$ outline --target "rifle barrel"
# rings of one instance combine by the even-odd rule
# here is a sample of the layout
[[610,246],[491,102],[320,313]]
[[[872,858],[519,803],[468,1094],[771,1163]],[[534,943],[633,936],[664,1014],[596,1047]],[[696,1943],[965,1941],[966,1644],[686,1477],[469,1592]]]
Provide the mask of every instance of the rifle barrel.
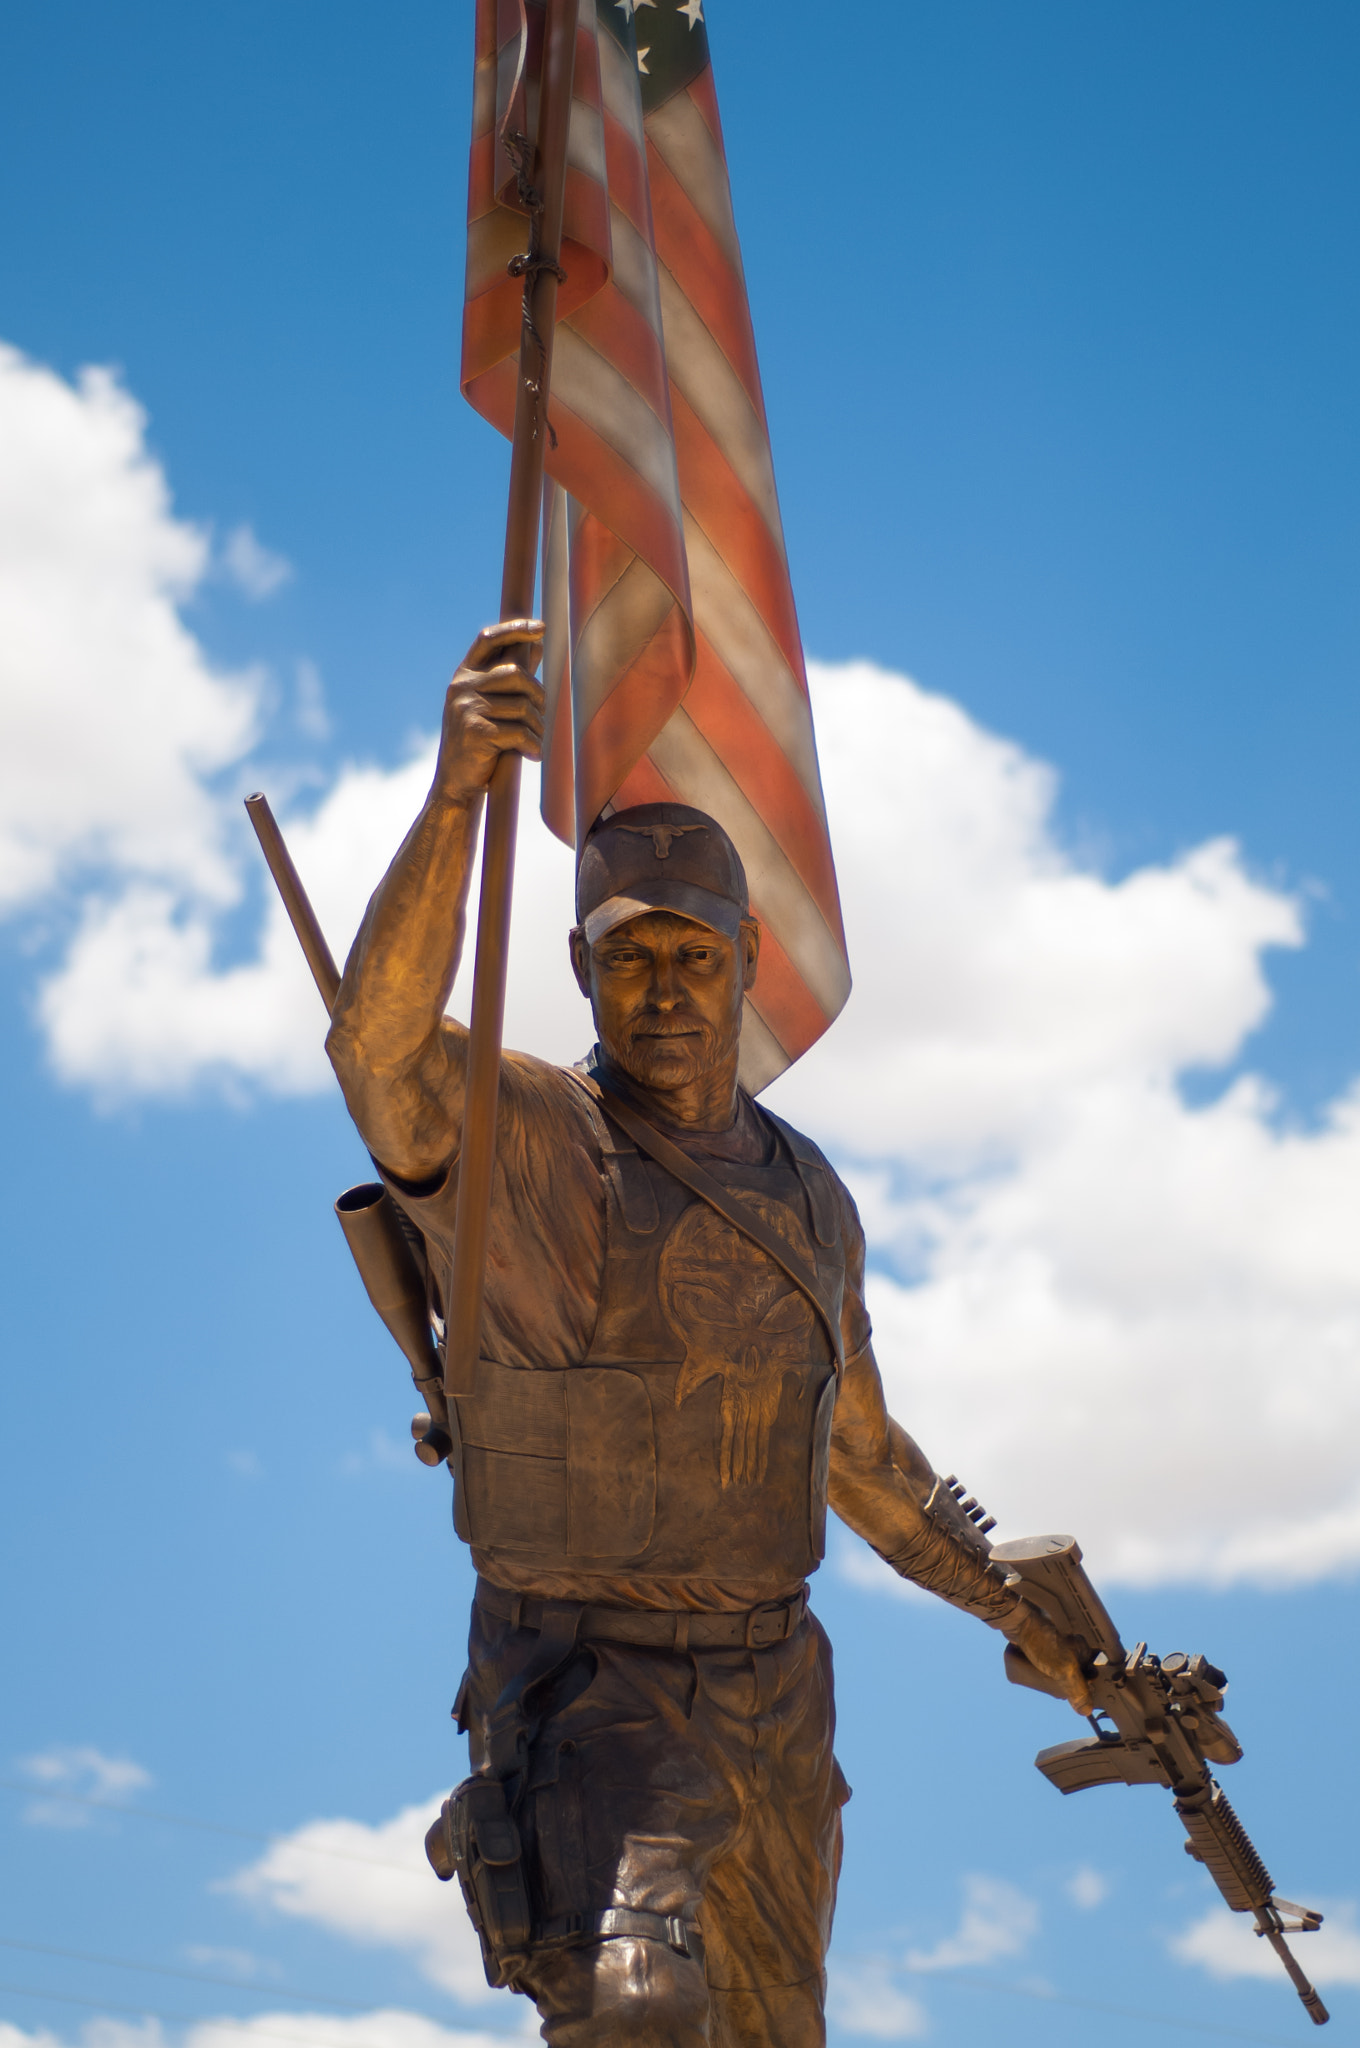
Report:
[[333,1010],[341,979],[341,975],[264,793],[257,792],[245,798],[245,806],[283,903],[328,1013]]

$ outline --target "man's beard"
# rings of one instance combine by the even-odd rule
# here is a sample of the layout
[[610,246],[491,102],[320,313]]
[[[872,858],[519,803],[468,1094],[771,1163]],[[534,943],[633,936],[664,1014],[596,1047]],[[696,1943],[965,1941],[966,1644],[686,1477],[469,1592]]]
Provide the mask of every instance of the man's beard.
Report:
[[642,1022],[630,1026],[617,1042],[604,1044],[606,1054],[630,1079],[653,1088],[682,1086],[718,1063],[724,1054],[715,1029],[707,1020],[691,1015],[682,1019]]

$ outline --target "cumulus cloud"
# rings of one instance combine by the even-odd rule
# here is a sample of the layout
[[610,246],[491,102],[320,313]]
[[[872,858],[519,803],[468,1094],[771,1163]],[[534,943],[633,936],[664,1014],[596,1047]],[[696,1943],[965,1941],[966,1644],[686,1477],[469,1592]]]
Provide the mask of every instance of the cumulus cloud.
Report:
[[21,1771],[48,1795],[31,1801],[21,1816],[30,1825],[76,1828],[89,1824],[89,1807],[76,1802],[91,1800],[111,1802],[154,1783],[150,1772],[130,1758],[110,1756],[90,1745],[58,1746],[20,1760]]
[[[1282,1126],[1265,1084],[1245,1075],[1207,1107],[1187,1107],[1178,1077],[1234,1058],[1269,1004],[1262,949],[1302,941],[1296,903],[1251,878],[1234,847],[1219,841],[1111,884],[1063,853],[1051,824],[1052,775],[948,703],[860,663],[818,675],[819,724],[857,979],[855,998],[839,1026],[770,1095],[849,1162],[881,1268],[869,1290],[892,1404],[937,1458],[961,1472],[1013,1535],[1056,1525],[1076,1531],[1102,1573],[1138,1583],[1198,1578],[1287,1584],[1360,1561],[1360,1295],[1346,1220],[1360,1192],[1360,1094],[1349,1092],[1314,1132]],[[884,744],[861,757],[846,739],[867,720]]]
[[904,1992],[894,1980],[891,1964],[881,1958],[861,1958],[840,1960],[833,1956],[829,1966],[828,2011],[830,2018],[846,2033],[878,2040],[917,2039],[930,2031],[929,2017],[920,2002]]
[[229,1880],[224,1888],[266,1910],[299,1919],[363,1945],[391,1947],[411,1956],[426,1979],[465,2002],[494,1997],[486,1983],[479,1946],[456,1886],[443,1885],[434,1877],[424,1852],[424,1835],[440,1811],[442,1795],[408,1807],[376,1827],[345,1818],[311,1822],[272,1843],[262,1858]]
[[274,594],[294,577],[295,572],[292,564],[282,555],[262,545],[250,525],[242,523],[228,535],[221,552],[220,565],[223,574],[252,601],[259,602]]
[[1110,1887],[1108,1879],[1101,1873],[1090,1866],[1084,1864],[1074,1872],[1064,1888],[1068,1897],[1080,1910],[1092,1910],[1100,1906],[1109,1895]]
[[[1065,850],[1053,821],[1054,771],[900,675],[856,663],[813,667],[813,693],[857,987],[836,1029],[771,1090],[771,1102],[827,1145],[860,1198],[874,1259],[869,1295],[892,1406],[941,1464],[962,1474],[1011,1535],[1070,1528],[1106,1581],[1295,1583],[1360,1565],[1360,1284],[1347,1220],[1360,1196],[1360,1087],[1343,1094],[1315,1129],[1291,1128],[1262,1079],[1244,1072],[1215,1101],[1187,1104],[1182,1078],[1232,1065],[1269,1008],[1268,952],[1304,941],[1298,902],[1255,877],[1235,844],[1218,839],[1113,881]],[[142,414],[103,371],[69,384],[9,351],[0,356],[0,427],[16,452],[0,483],[0,895],[10,906],[59,903],[71,922],[35,1006],[55,1072],[100,1097],[313,1092],[330,1086],[316,994],[248,838],[238,803],[260,719],[258,678],[215,670],[178,610],[207,568],[205,537],[173,516],[166,480],[144,449]],[[347,765],[314,802],[281,806],[291,846],[338,957],[424,794],[432,762],[430,742],[393,766]],[[525,805],[506,1038],[556,1060],[579,1056],[591,1029],[565,957],[572,863]],[[299,680],[298,716],[320,716],[319,689]],[[263,906],[252,933],[240,910],[253,889]],[[466,1016],[471,968],[463,970],[453,1007]]]
[[0,343],[0,698],[0,909],[22,906],[93,862],[105,873],[177,877],[180,885],[219,905],[234,900],[240,885],[218,809],[205,794],[205,782],[244,755],[258,730],[259,676],[216,670],[178,612],[207,570],[206,535],[173,516],[165,476],[144,448],[145,415],[107,370],[85,370],[73,385]]
[[1022,1954],[1039,1929],[1038,1905],[1006,1880],[975,1873],[963,1879],[964,1901],[956,1930],[928,1949],[909,1949],[906,1958],[907,1968],[921,1973],[982,1966]]
[[[1271,1982],[1292,1995],[1290,1983],[1268,1943],[1255,1934],[1251,1916],[1236,1915],[1223,1908],[1213,1908],[1170,1942],[1171,1952],[1183,1962],[1200,1967],[1221,1982],[1241,1977]],[[1360,1929],[1355,1902],[1332,1903],[1326,1909],[1323,1927],[1311,1934],[1290,1938],[1304,1971],[1319,1987],[1360,1985]]]

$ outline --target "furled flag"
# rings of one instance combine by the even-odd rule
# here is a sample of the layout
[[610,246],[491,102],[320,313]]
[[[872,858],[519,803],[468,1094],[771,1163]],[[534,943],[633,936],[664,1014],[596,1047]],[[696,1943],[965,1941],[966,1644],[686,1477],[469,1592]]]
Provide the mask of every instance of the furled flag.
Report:
[[[842,1008],[851,986],[807,690],[701,0],[580,0],[558,313],[552,371],[543,578],[550,727],[543,774],[543,816],[562,839],[579,841],[603,809],[669,798],[699,807],[720,820],[742,854],[763,936],[760,968],[743,1029],[743,1080],[761,1088],[817,1039]],[[544,13],[535,0],[478,0],[462,382],[467,399],[508,437],[513,427],[522,290],[506,267],[526,246],[523,137],[534,133]]]

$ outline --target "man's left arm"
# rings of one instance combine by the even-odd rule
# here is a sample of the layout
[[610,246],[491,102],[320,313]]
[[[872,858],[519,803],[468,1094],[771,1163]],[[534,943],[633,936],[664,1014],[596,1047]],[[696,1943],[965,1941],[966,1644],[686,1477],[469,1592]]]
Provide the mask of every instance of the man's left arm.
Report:
[[1062,1685],[1076,1712],[1090,1713],[1090,1695],[1072,1646],[1013,1588],[1003,1568],[990,1561],[981,1545],[953,1529],[943,1516],[926,1508],[937,1479],[928,1459],[907,1433],[888,1416],[880,1376],[868,1342],[846,1364],[837,1400],[830,1461],[830,1504],[841,1518],[901,1575],[985,1620],[1017,1646],[1031,1663]]

